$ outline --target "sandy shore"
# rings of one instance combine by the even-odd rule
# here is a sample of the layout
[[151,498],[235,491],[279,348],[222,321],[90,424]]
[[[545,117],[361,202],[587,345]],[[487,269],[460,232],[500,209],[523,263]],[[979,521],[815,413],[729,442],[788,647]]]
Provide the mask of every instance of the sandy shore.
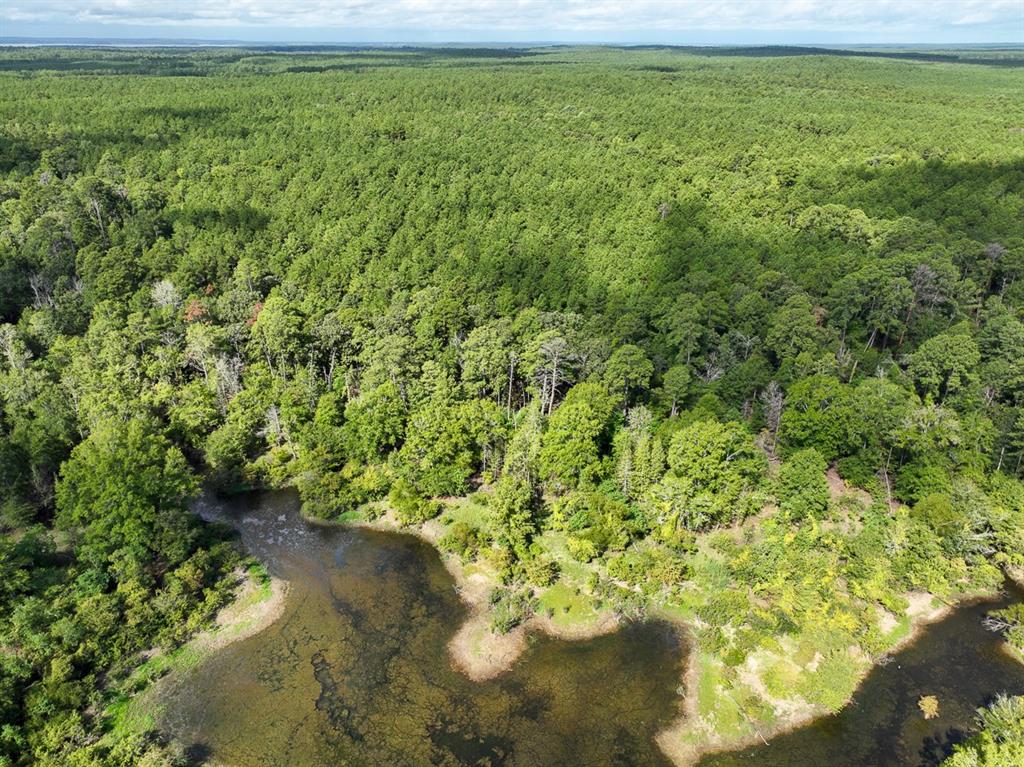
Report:
[[[723,738],[715,736],[711,727],[702,721],[698,711],[697,688],[699,673],[699,659],[697,651],[691,651],[688,656],[684,681],[686,693],[680,718],[656,736],[659,747],[677,767],[693,767],[705,754],[742,749],[751,746],[768,743],[771,739],[809,724],[828,712],[810,703],[802,708],[795,707],[770,725],[742,738]],[[887,654],[896,652],[916,640],[927,626],[944,618],[956,608],[957,604],[942,603],[935,607],[933,595],[922,592],[906,594],[909,604],[906,615],[912,621],[908,634],[891,647]],[[688,742],[687,737],[702,732],[707,737],[699,743]],[[873,665],[865,670],[862,680],[873,669]]]
[[[610,611],[602,611],[596,620],[588,623],[563,626],[556,624],[545,614],[535,614],[507,634],[499,634],[491,631],[491,613],[489,599],[492,590],[500,584],[497,579],[478,572],[468,573],[459,557],[439,551],[443,563],[455,582],[460,597],[470,613],[448,644],[450,659],[454,667],[475,681],[483,681],[497,677],[512,667],[527,647],[529,633],[538,632],[566,641],[581,641],[613,632],[621,626],[618,618]],[[436,547],[444,531],[443,526],[435,519],[418,526],[403,526],[392,512],[388,511],[376,520],[351,524],[374,529],[405,532],[417,536]]]
[[191,641],[192,646],[206,654],[255,635],[276,621],[283,613],[289,588],[287,581],[271,577],[269,587],[271,592],[265,598],[261,593],[262,587],[250,573],[238,573],[242,583],[232,602],[220,610],[212,627],[196,635]]

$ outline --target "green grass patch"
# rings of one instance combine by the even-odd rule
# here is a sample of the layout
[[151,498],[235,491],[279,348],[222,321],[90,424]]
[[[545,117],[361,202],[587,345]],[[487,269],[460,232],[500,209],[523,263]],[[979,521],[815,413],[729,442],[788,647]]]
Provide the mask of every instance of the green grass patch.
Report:
[[724,666],[712,656],[702,653],[699,655],[698,703],[697,707],[700,716],[710,723],[718,735],[725,737],[741,737],[750,734],[752,730],[737,702],[735,694],[732,689],[732,682],[726,678]]
[[565,628],[589,624],[598,618],[598,612],[594,609],[592,599],[587,594],[577,593],[576,589],[560,580],[542,593],[539,598],[539,608],[541,612],[546,612],[554,625]]
[[779,658],[774,660],[766,667],[761,676],[768,691],[773,697],[781,699],[793,697],[798,686],[801,669],[787,658]]
[[468,563],[463,566],[463,573],[467,578],[474,575],[479,575],[493,582],[494,586],[500,585],[501,580],[498,572],[492,564],[484,559],[477,559]]
[[440,519],[447,526],[458,522],[462,522],[472,527],[485,530],[489,529],[490,509],[476,502],[470,497],[462,497],[446,503],[446,508]]
[[544,553],[558,564],[562,579],[567,583],[578,585],[584,584],[588,581],[591,574],[595,571],[595,567],[579,561],[569,553],[568,544],[568,537],[563,532],[547,531],[533,540],[541,546]]
[[886,643],[892,646],[902,641],[911,634],[912,622],[910,615],[904,614],[897,616],[897,624],[885,638]]
[[161,678],[171,674],[180,675],[196,667],[207,654],[189,643],[169,652],[154,655],[138,666],[127,678],[106,708],[104,730],[115,735],[141,734],[153,728],[158,711],[158,705],[153,692],[153,684]]

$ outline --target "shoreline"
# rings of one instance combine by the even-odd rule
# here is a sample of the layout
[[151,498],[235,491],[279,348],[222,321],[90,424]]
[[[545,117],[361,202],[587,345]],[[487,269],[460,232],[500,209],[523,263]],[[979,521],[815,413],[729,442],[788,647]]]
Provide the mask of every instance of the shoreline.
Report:
[[[686,742],[686,738],[700,723],[697,696],[689,693],[696,688],[699,677],[699,657],[695,651],[688,655],[684,677],[687,692],[680,717],[667,728],[656,735],[656,741],[666,757],[678,767],[695,767],[704,755],[742,750],[759,744],[769,745],[771,739],[794,731],[810,724],[819,718],[834,715],[828,711],[815,707],[802,712],[795,712],[789,718],[745,736],[728,739],[713,737],[703,743]],[[915,642],[928,627],[942,620],[961,607],[992,598],[994,593],[968,593],[952,604],[926,592],[912,592],[905,595],[910,603],[905,615],[911,619],[908,633],[889,648],[881,658],[898,652]],[[854,689],[854,694],[868,674],[879,665],[876,659],[864,671]],[[1024,657],[1016,657],[1007,644],[1003,649],[1024,664]],[[941,602],[937,607],[933,603],[937,600]]]
[[167,695],[208,658],[232,644],[254,636],[278,620],[284,614],[290,589],[288,581],[267,575],[268,581],[260,583],[252,571],[239,569],[237,590],[232,601],[219,609],[210,626],[192,636],[187,642],[167,652],[155,652],[151,650],[141,654],[141,661],[128,678],[144,679],[155,670],[156,674],[143,688],[128,696],[124,710],[117,717],[122,726],[144,732],[159,721]]
[[262,584],[255,582],[252,573],[245,572],[237,594],[232,601],[219,610],[211,627],[194,636],[188,644],[204,652],[213,652],[258,634],[278,620],[283,614],[291,585],[285,580],[268,575],[268,594],[264,597],[259,594]]
[[[617,630],[623,624],[614,614],[604,610],[593,624],[580,627],[559,627],[543,614],[537,613],[506,634],[500,635],[490,631],[488,595],[496,584],[480,573],[467,574],[465,566],[457,556],[441,551],[438,545],[443,529],[436,520],[409,526],[402,524],[390,509],[376,519],[344,522],[349,525],[383,531],[410,534],[434,546],[443,564],[455,582],[457,591],[470,612],[448,644],[451,665],[474,681],[486,681],[497,677],[513,667],[527,647],[529,634],[540,633],[565,641],[587,640]],[[680,683],[684,692],[678,714],[670,725],[655,735],[655,740],[662,753],[677,767],[695,767],[704,755],[740,750],[761,744],[769,745],[771,739],[803,727],[831,713],[815,704],[805,703],[805,707],[794,709],[771,725],[760,727],[748,720],[754,732],[746,735],[726,738],[714,735],[703,741],[694,742],[688,738],[702,726],[698,708],[699,700],[700,655],[689,624],[677,617],[660,613],[659,618],[672,624],[690,646]],[[888,648],[882,657],[898,652],[918,639],[928,626],[940,621],[961,606],[993,596],[986,593],[968,593],[951,603],[926,592],[911,592],[904,595],[909,604],[903,616],[909,619],[908,633]],[[855,691],[879,662],[874,658],[859,677]],[[1020,583],[1024,576],[1023,569],[1009,578]]]
[[[456,555],[442,551],[438,545],[445,528],[435,519],[416,525],[403,525],[390,509],[376,519],[339,522],[343,525],[412,535],[434,547],[468,612],[448,643],[449,660],[453,668],[477,683],[495,678],[511,669],[529,646],[529,635],[541,633],[563,641],[582,641],[619,630],[623,623],[612,611],[602,610],[593,622],[560,627],[545,613],[538,611],[506,634],[497,634],[490,629],[490,591],[501,584],[484,572],[467,572],[468,566]],[[689,648],[680,683],[683,692],[675,719],[654,737],[659,749],[677,767],[694,767],[704,755],[745,749],[798,729],[831,713],[814,704],[806,703],[804,708],[797,707],[764,728],[747,719],[754,732],[741,736],[724,737],[715,735],[699,714],[699,686],[701,657],[689,623],[671,614],[651,614],[672,624]],[[253,635],[275,622],[283,612],[289,588],[286,581],[270,577],[270,594],[252,606],[239,606],[259,587],[248,572],[236,598],[218,613],[214,626],[193,638],[188,644],[203,656]],[[909,604],[903,616],[909,619],[908,632],[887,649],[882,657],[895,653],[917,640],[928,626],[941,620],[961,606],[993,596],[987,593],[966,594],[952,604],[924,591],[905,594]],[[879,662],[875,659],[864,668],[854,691]],[[1024,570],[1007,576],[1020,584]]]
[[458,594],[469,613],[448,643],[449,658],[453,667],[474,681],[481,682],[496,678],[513,667],[527,648],[529,635],[540,633],[561,641],[581,641],[598,637],[613,632],[621,627],[621,621],[610,611],[601,611],[594,622],[561,627],[545,614],[535,613],[504,635],[491,631],[489,597],[492,589],[500,585],[481,573],[467,573],[466,568],[458,556],[441,551],[438,545],[442,531],[436,520],[410,526],[402,525],[389,509],[383,514],[375,520],[365,520],[341,523],[351,526],[383,531],[410,534],[433,546],[446,570],[452,576]]
[[[748,723],[754,732],[741,736],[725,737],[715,734],[713,729],[703,723],[699,710],[700,654],[687,624],[677,619],[669,619],[690,638],[691,650],[687,657],[683,681],[685,693],[679,717],[654,738],[665,756],[678,767],[694,767],[704,755],[740,750],[761,744],[768,746],[771,739],[808,725],[820,718],[833,715],[819,706],[805,701],[803,706],[793,709],[770,725],[761,728],[748,719]],[[929,626],[942,620],[961,607],[994,597],[995,593],[982,592],[966,593],[952,603],[926,592],[910,592],[903,595],[909,602],[903,616],[910,620],[907,634],[894,642],[881,656],[872,659],[859,678],[851,696],[859,689],[867,675],[879,665],[880,659],[900,651],[916,641]],[[862,501],[861,491],[850,487],[840,477],[833,466],[825,474],[832,500],[851,495]],[[1006,576],[1024,589],[1024,567],[1005,569]],[[1006,643],[1004,650],[1015,657],[1012,648]],[[707,740],[701,740],[699,734],[694,742],[694,735],[703,731]],[[894,619],[892,630],[899,624]],[[1024,663],[1024,656],[1016,658]],[[882,613],[891,619],[891,613]]]

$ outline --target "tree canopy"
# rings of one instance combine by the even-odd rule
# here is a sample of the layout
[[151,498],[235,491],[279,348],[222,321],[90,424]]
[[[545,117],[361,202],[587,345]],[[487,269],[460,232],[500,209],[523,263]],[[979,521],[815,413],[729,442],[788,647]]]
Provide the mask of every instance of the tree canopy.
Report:
[[[888,647],[876,616],[905,611],[904,593],[923,589],[948,598],[998,586],[1002,570],[1024,568],[1024,235],[1023,70],[1016,66],[860,56],[718,56],[715,51],[550,48],[516,51],[2,50],[0,61],[0,765],[125,765],[166,756],[159,739],[123,740],[103,729],[111,691],[153,644],[178,644],[223,604],[239,552],[187,511],[198,491],[295,486],[307,514],[339,519],[388,505],[406,525],[438,517],[454,497],[475,496],[486,512],[447,531],[447,549],[486,559],[500,571],[507,605],[529,606],[521,591],[540,584],[589,567],[579,590],[632,616],[644,600],[684,606],[728,690],[742,688],[744,659],[792,645],[809,658],[781,691],[831,709],[843,704],[858,675],[858,662]],[[1001,754],[1001,741],[980,739],[975,750]],[[743,693],[764,708],[763,689]]]

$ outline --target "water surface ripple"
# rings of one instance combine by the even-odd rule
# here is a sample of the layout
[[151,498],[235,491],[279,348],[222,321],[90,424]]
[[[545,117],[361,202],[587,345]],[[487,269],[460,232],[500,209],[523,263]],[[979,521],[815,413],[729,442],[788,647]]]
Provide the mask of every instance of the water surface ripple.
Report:
[[685,647],[674,627],[660,622],[641,623],[586,642],[566,642],[539,635],[511,670],[491,682],[475,683],[451,667],[446,645],[467,614],[434,548],[412,536],[312,523],[300,519],[294,494],[281,492],[242,497],[225,503],[202,502],[201,515],[234,523],[251,552],[291,585],[283,615],[265,631],[220,650],[169,690],[160,724],[190,746],[193,756],[236,767],[456,765],[668,765],[653,739],[678,714]]
[[[206,518],[230,523],[239,530],[248,549],[291,587],[282,616],[265,631],[222,649],[166,688],[160,725],[188,745],[194,758],[232,767],[390,767],[438,765],[444,767],[669,766],[653,738],[679,715],[686,647],[674,627],[657,621],[631,625],[613,634],[575,643],[536,635],[513,669],[491,681],[476,684],[451,667],[446,645],[467,614],[435,549],[412,536],[303,521],[293,492],[272,492],[241,496],[225,502],[203,499],[198,510]],[[984,629],[981,618],[996,605],[1022,598],[1017,589],[1001,601],[967,605],[927,630],[887,666],[875,668],[844,711],[770,740],[770,745],[703,757],[701,767],[916,767],[935,764],[972,722],[975,709],[1000,692],[1024,695],[1024,666],[1008,656],[999,637]],[[921,717],[916,700],[926,693],[940,698],[940,717],[928,722]]]

